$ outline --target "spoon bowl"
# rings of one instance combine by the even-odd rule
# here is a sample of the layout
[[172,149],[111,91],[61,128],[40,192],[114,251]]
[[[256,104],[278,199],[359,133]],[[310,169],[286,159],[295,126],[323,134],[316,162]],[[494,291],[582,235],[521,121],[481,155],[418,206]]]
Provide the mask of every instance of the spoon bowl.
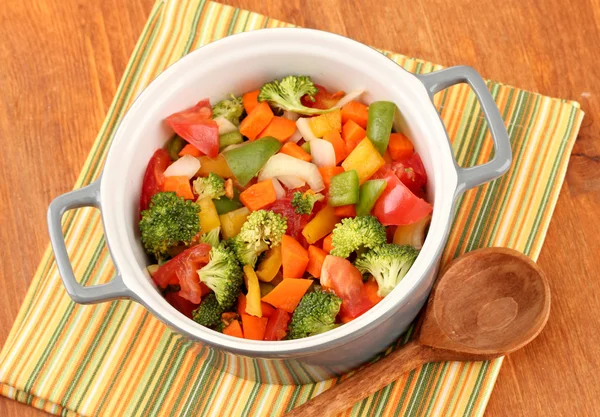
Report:
[[425,363],[453,360],[471,361],[492,359],[514,352],[532,341],[541,331],[548,320],[550,309],[550,290],[543,271],[529,258],[517,251],[504,248],[485,248],[470,252],[458,258],[449,265],[438,280],[432,291],[416,336],[412,341],[377,362],[362,369],[340,383],[287,414],[288,417],[324,417],[336,415],[366,397],[396,380],[403,374]]

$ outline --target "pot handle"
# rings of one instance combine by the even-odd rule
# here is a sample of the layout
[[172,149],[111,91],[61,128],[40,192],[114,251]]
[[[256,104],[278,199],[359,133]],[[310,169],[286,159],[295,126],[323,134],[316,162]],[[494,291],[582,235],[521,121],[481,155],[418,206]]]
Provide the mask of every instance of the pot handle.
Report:
[[485,118],[488,123],[495,149],[495,155],[492,160],[484,164],[468,168],[462,168],[455,161],[458,177],[457,194],[497,178],[507,172],[512,162],[512,152],[509,138],[503,120],[492,96],[482,78],[476,70],[468,66],[456,66],[426,74],[416,75],[426,88],[432,100],[435,94],[454,85],[461,83],[467,83],[471,87],[479,101]]
[[87,186],[62,195],[54,199],[49,206],[47,216],[50,238],[58,269],[67,292],[73,301],[82,304],[90,304],[117,299],[132,298],[132,292],[124,283],[118,272],[109,283],[92,286],[83,286],[77,282],[67,251],[61,225],[61,220],[65,212],[72,209],[83,207],[90,207],[101,208],[100,195],[100,179]]

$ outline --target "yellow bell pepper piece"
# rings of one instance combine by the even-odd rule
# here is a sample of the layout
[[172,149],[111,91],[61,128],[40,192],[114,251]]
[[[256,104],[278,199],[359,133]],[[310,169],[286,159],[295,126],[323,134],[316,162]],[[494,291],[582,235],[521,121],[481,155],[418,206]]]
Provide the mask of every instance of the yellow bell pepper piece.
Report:
[[313,133],[316,137],[321,138],[329,131],[335,130],[333,131],[341,132],[342,127],[341,118],[341,112],[340,108],[335,110],[315,117],[313,117],[308,120],[309,125]]
[[309,244],[312,244],[329,234],[334,228],[336,224],[340,222],[340,218],[336,216],[334,207],[328,206],[319,211],[316,215],[304,228],[302,232],[303,235]]
[[221,232],[224,239],[228,239],[236,236],[240,231],[250,212],[245,206],[241,208],[221,215],[219,217],[221,224]]
[[214,204],[210,197],[205,197],[197,200],[196,202],[200,207],[199,215],[201,227],[200,233],[202,234],[207,233],[212,230],[216,228],[221,226],[220,220]]
[[199,176],[208,176],[209,173],[212,172],[224,178],[232,178],[234,177],[224,157],[220,154],[214,159],[212,159],[207,156],[200,156],[199,159],[201,166],[197,174]]
[[250,265],[246,265],[243,267],[245,283],[248,291],[246,295],[246,313],[258,317],[262,317],[261,295],[259,282],[256,273]]
[[362,184],[366,181],[385,164],[385,161],[369,139],[366,138],[362,140],[343,162],[342,166],[346,172],[355,169],[358,173],[359,179],[359,183]]
[[256,273],[259,280],[264,282],[268,282],[272,281],[281,267],[282,264],[281,249],[280,245],[269,249],[264,258],[260,263],[257,268]]

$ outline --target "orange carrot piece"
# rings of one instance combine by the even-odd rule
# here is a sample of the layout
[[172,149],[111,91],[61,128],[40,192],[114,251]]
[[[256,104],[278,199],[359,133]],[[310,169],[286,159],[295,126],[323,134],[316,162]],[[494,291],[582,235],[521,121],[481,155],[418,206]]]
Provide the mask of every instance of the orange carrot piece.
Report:
[[262,102],[254,108],[240,124],[240,133],[249,138],[250,141],[257,139],[259,134],[264,130],[271,121],[274,115],[270,107],[267,102]]
[[320,278],[322,266],[324,261],[327,254],[324,250],[314,245],[310,245],[308,249],[309,262],[306,269],[312,276],[316,278]]
[[263,301],[261,301],[262,317],[265,317],[270,318],[275,311],[275,308],[269,304]]
[[277,197],[272,179],[268,179],[257,183],[244,190],[239,196],[240,201],[251,211],[256,211],[276,201]]
[[242,102],[247,114],[250,114],[255,107],[259,105],[258,98],[258,96],[260,92],[260,90],[256,90],[244,94],[242,97]]
[[204,154],[194,146],[191,144],[187,144],[182,149],[178,154],[180,157],[185,155],[189,155],[194,157],[198,157]]
[[396,161],[408,158],[414,153],[414,148],[412,143],[404,134],[400,133],[392,133],[390,136],[388,148],[391,158]]
[[351,101],[342,107],[342,122],[345,123],[349,120],[352,120],[364,129],[366,129],[368,120],[368,107],[365,105],[357,101]]
[[354,204],[350,204],[350,205],[339,206],[335,208],[334,212],[336,216],[343,218],[350,217],[356,217],[356,209]]
[[333,146],[336,158],[336,165],[343,161],[347,157],[348,153],[346,149],[346,145],[339,132],[333,130],[326,133],[323,137],[323,139],[331,143]]
[[227,327],[223,329],[223,334],[225,334],[231,336],[240,338],[244,338],[244,334],[243,333],[242,328],[238,320],[233,320]]
[[284,278],[281,283],[277,285],[274,289],[262,298],[262,300],[277,308],[281,309],[289,313],[293,313],[299,302],[313,282],[311,279],[306,279]]
[[304,161],[309,162],[312,160],[312,156],[299,146],[296,143],[290,142],[284,144],[280,150],[280,152],[296,158]]
[[378,290],[378,286],[377,282],[373,279],[371,277],[363,286],[363,290],[365,294],[369,300],[373,305],[375,305],[380,302],[383,298],[384,297],[381,297],[377,294]]
[[242,321],[243,333],[245,339],[259,340],[263,340],[266,328],[268,321],[268,317],[256,317],[251,315],[245,314],[241,314]]
[[295,239],[288,235],[283,235],[281,245],[283,274],[284,278],[301,278],[305,271],[309,261],[307,250]]
[[179,196],[187,200],[191,200],[195,198],[191,187],[190,182],[187,176],[172,176],[170,177],[166,177],[163,186],[163,191],[174,192]]
[[246,311],[247,302],[245,294],[242,293],[238,295],[237,302],[237,312],[240,316],[243,314],[247,314]]
[[343,126],[342,131],[342,137],[345,142],[346,150],[348,154],[366,137],[366,130],[364,129],[352,120],[348,120]]
[[383,155],[383,158],[386,164],[392,164],[393,162],[393,160],[388,149],[386,149]]
[[274,116],[270,122],[264,130],[259,134],[259,138],[270,136],[275,138],[282,142],[284,142],[292,136],[295,132],[297,128],[295,122],[291,120],[282,117]]
[[334,176],[344,172],[344,168],[340,166],[335,166],[333,167],[327,167],[319,168],[319,171],[322,177],[325,187],[328,189],[330,185],[331,179]]
[[331,232],[329,235],[324,238],[322,246],[324,251],[329,254],[333,248],[332,240],[333,236]]

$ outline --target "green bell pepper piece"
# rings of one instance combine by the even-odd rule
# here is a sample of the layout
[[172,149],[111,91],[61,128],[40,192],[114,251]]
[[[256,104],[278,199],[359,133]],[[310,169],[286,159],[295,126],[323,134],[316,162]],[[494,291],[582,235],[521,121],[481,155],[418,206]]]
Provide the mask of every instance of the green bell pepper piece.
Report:
[[391,134],[396,107],[395,103],[384,101],[378,101],[370,104],[368,111],[368,120],[366,134],[380,154],[384,154],[388,146],[390,134]]
[[243,138],[242,134],[238,131],[232,131],[234,132],[227,133],[219,136],[219,146],[220,150],[224,149],[226,147],[234,144],[238,144],[243,142]]
[[369,214],[373,208],[376,202],[381,195],[385,189],[387,185],[387,181],[382,179],[375,180],[369,180],[364,183],[360,188],[359,197],[359,201],[356,207],[356,216],[364,216]]
[[329,195],[328,204],[334,207],[355,204],[359,201],[359,178],[357,170],[350,170],[334,176],[331,180],[329,191]]
[[240,202],[239,197],[240,191],[234,187],[234,195],[232,199],[227,197],[223,196],[218,199],[212,199],[215,206],[216,210],[219,215],[225,214],[243,207],[243,204]]
[[278,152],[282,145],[280,141],[272,137],[264,137],[257,140],[249,142],[237,148],[226,151],[222,153],[231,171],[241,186],[244,188],[266,163],[271,156]]
[[167,150],[172,161],[175,161],[179,159],[179,152],[185,147],[187,143],[184,139],[177,135],[175,135],[168,141],[167,146]]
[[309,154],[310,154],[310,142],[304,142],[300,147],[306,152]]

